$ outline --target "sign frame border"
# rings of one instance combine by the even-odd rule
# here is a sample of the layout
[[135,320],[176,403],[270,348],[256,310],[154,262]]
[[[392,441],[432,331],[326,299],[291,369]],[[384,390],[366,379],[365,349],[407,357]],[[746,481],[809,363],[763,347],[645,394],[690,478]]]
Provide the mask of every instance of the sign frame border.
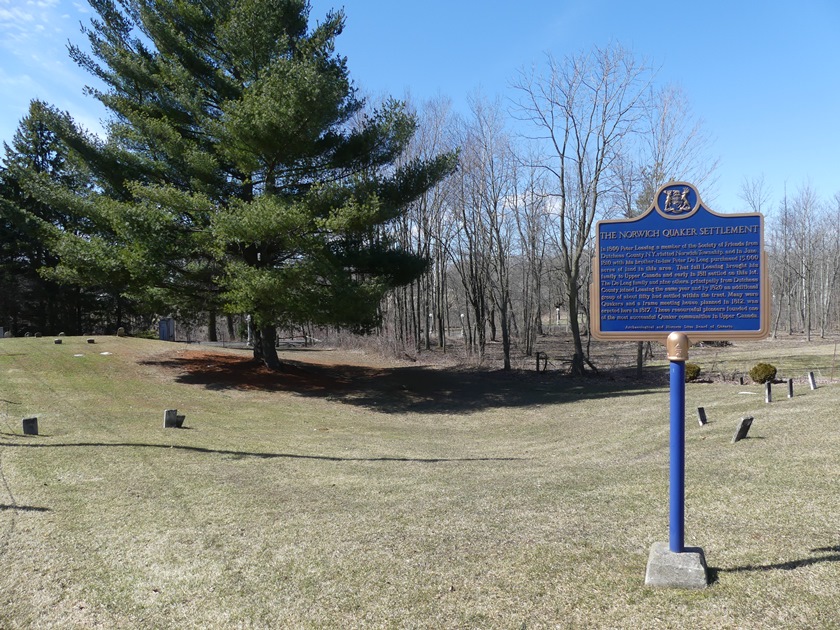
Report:
[[[595,252],[592,259],[592,281],[590,285],[590,334],[594,339],[602,341],[660,341],[664,343],[670,333],[683,333],[697,341],[717,341],[758,340],[765,339],[770,333],[771,290],[768,271],[768,256],[764,248],[764,216],[760,213],[718,213],[708,207],[702,200],[695,186],[684,181],[671,181],[659,187],[648,210],[636,217],[621,219],[604,219],[597,222],[595,228]],[[759,330],[741,331],[733,330],[707,331],[672,328],[655,331],[601,331],[600,267],[599,266],[601,225],[631,224],[640,221],[655,211],[668,220],[680,221],[694,216],[700,207],[715,216],[724,218],[737,217],[757,217],[759,221],[759,245],[760,251],[759,280],[761,295],[759,299]],[[673,217],[663,214],[656,205],[662,190],[675,186],[688,186],[695,192],[697,199],[696,207],[687,215]]]

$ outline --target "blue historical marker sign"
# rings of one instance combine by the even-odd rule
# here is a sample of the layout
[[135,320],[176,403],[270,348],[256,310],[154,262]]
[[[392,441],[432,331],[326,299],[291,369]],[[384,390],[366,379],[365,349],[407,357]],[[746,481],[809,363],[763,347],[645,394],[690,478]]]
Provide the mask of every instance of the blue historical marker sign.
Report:
[[716,214],[704,206],[696,189],[691,184],[676,182],[661,187],[648,211],[633,219],[600,221],[597,226],[597,247],[593,272],[591,329],[595,339],[664,340],[671,332],[682,332],[697,340],[756,339],[765,337],[769,330],[769,296],[766,278],[766,258],[763,248],[763,218],[761,214]]

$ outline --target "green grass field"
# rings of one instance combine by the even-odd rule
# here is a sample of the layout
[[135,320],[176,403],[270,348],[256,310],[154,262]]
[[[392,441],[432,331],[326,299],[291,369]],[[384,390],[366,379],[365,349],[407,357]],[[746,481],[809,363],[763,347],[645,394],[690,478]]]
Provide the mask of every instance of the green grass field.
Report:
[[[714,582],[706,591],[655,590],[643,585],[649,547],[668,536],[668,393],[665,375],[649,384],[526,373],[481,373],[450,368],[384,367],[339,352],[301,350],[282,355],[293,363],[288,372],[243,383],[216,369],[216,361],[179,344],[100,336],[92,346],[83,339],[0,339],[0,628],[840,628],[840,417],[840,388],[828,382],[834,344],[784,347],[776,352],[780,376],[802,378],[810,366],[823,379],[817,391],[798,384],[793,400],[778,386],[772,404],[765,405],[762,386],[723,382],[687,386],[686,543],[704,548]],[[746,343],[729,349],[706,349],[696,354],[704,369],[743,370],[766,357]],[[163,410],[171,407],[186,415],[185,429],[162,429]],[[737,421],[743,414],[755,417],[749,439],[731,445]],[[20,419],[38,416],[40,436],[23,436]],[[704,406],[711,423],[699,428],[693,410]]]

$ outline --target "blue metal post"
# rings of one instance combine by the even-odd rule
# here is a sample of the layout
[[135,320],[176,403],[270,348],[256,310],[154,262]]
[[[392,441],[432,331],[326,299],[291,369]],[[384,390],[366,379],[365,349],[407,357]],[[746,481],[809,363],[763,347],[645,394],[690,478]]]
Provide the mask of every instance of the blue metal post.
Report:
[[670,531],[670,552],[680,553],[684,551],[685,457],[685,360],[679,361],[671,360],[670,365]]

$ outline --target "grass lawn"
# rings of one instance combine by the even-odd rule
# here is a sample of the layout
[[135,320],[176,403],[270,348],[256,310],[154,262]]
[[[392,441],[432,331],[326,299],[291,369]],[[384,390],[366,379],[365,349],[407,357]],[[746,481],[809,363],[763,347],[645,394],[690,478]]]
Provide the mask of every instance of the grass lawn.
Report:
[[[834,344],[781,347],[773,358],[781,376],[798,378],[793,400],[780,385],[767,406],[761,386],[727,381],[687,386],[686,544],[703,547],[715,582],[703,592],[645,588],[644,575],[650,545],[668,537],[668,397],[666,369],[648,385],[619,380],[381,365],[363,356],[314,349],[282,353],[291,366],[275,376],[246,363],[247,353],[212,349],[127,338],[98,337],[93,345],[80,338],[0,339],[0,623],[1,628],[765,628],[840,627],[840,417],[840,387],[829,382]],[[704,349],[695,356],[704,369],[746,372],[772,346],[743,343],[733,348]],[[162,429],[163,411],[171,407],[186,415],[185,429]],[[749,439],[731,445],[738,418],[755,416]],[[20,419],[35,415],[41,435],[23,436]],[[801,382],[812,364],[823,380],[815,392]],[[703,405],[711,422],[700,428],[693,412]]]

